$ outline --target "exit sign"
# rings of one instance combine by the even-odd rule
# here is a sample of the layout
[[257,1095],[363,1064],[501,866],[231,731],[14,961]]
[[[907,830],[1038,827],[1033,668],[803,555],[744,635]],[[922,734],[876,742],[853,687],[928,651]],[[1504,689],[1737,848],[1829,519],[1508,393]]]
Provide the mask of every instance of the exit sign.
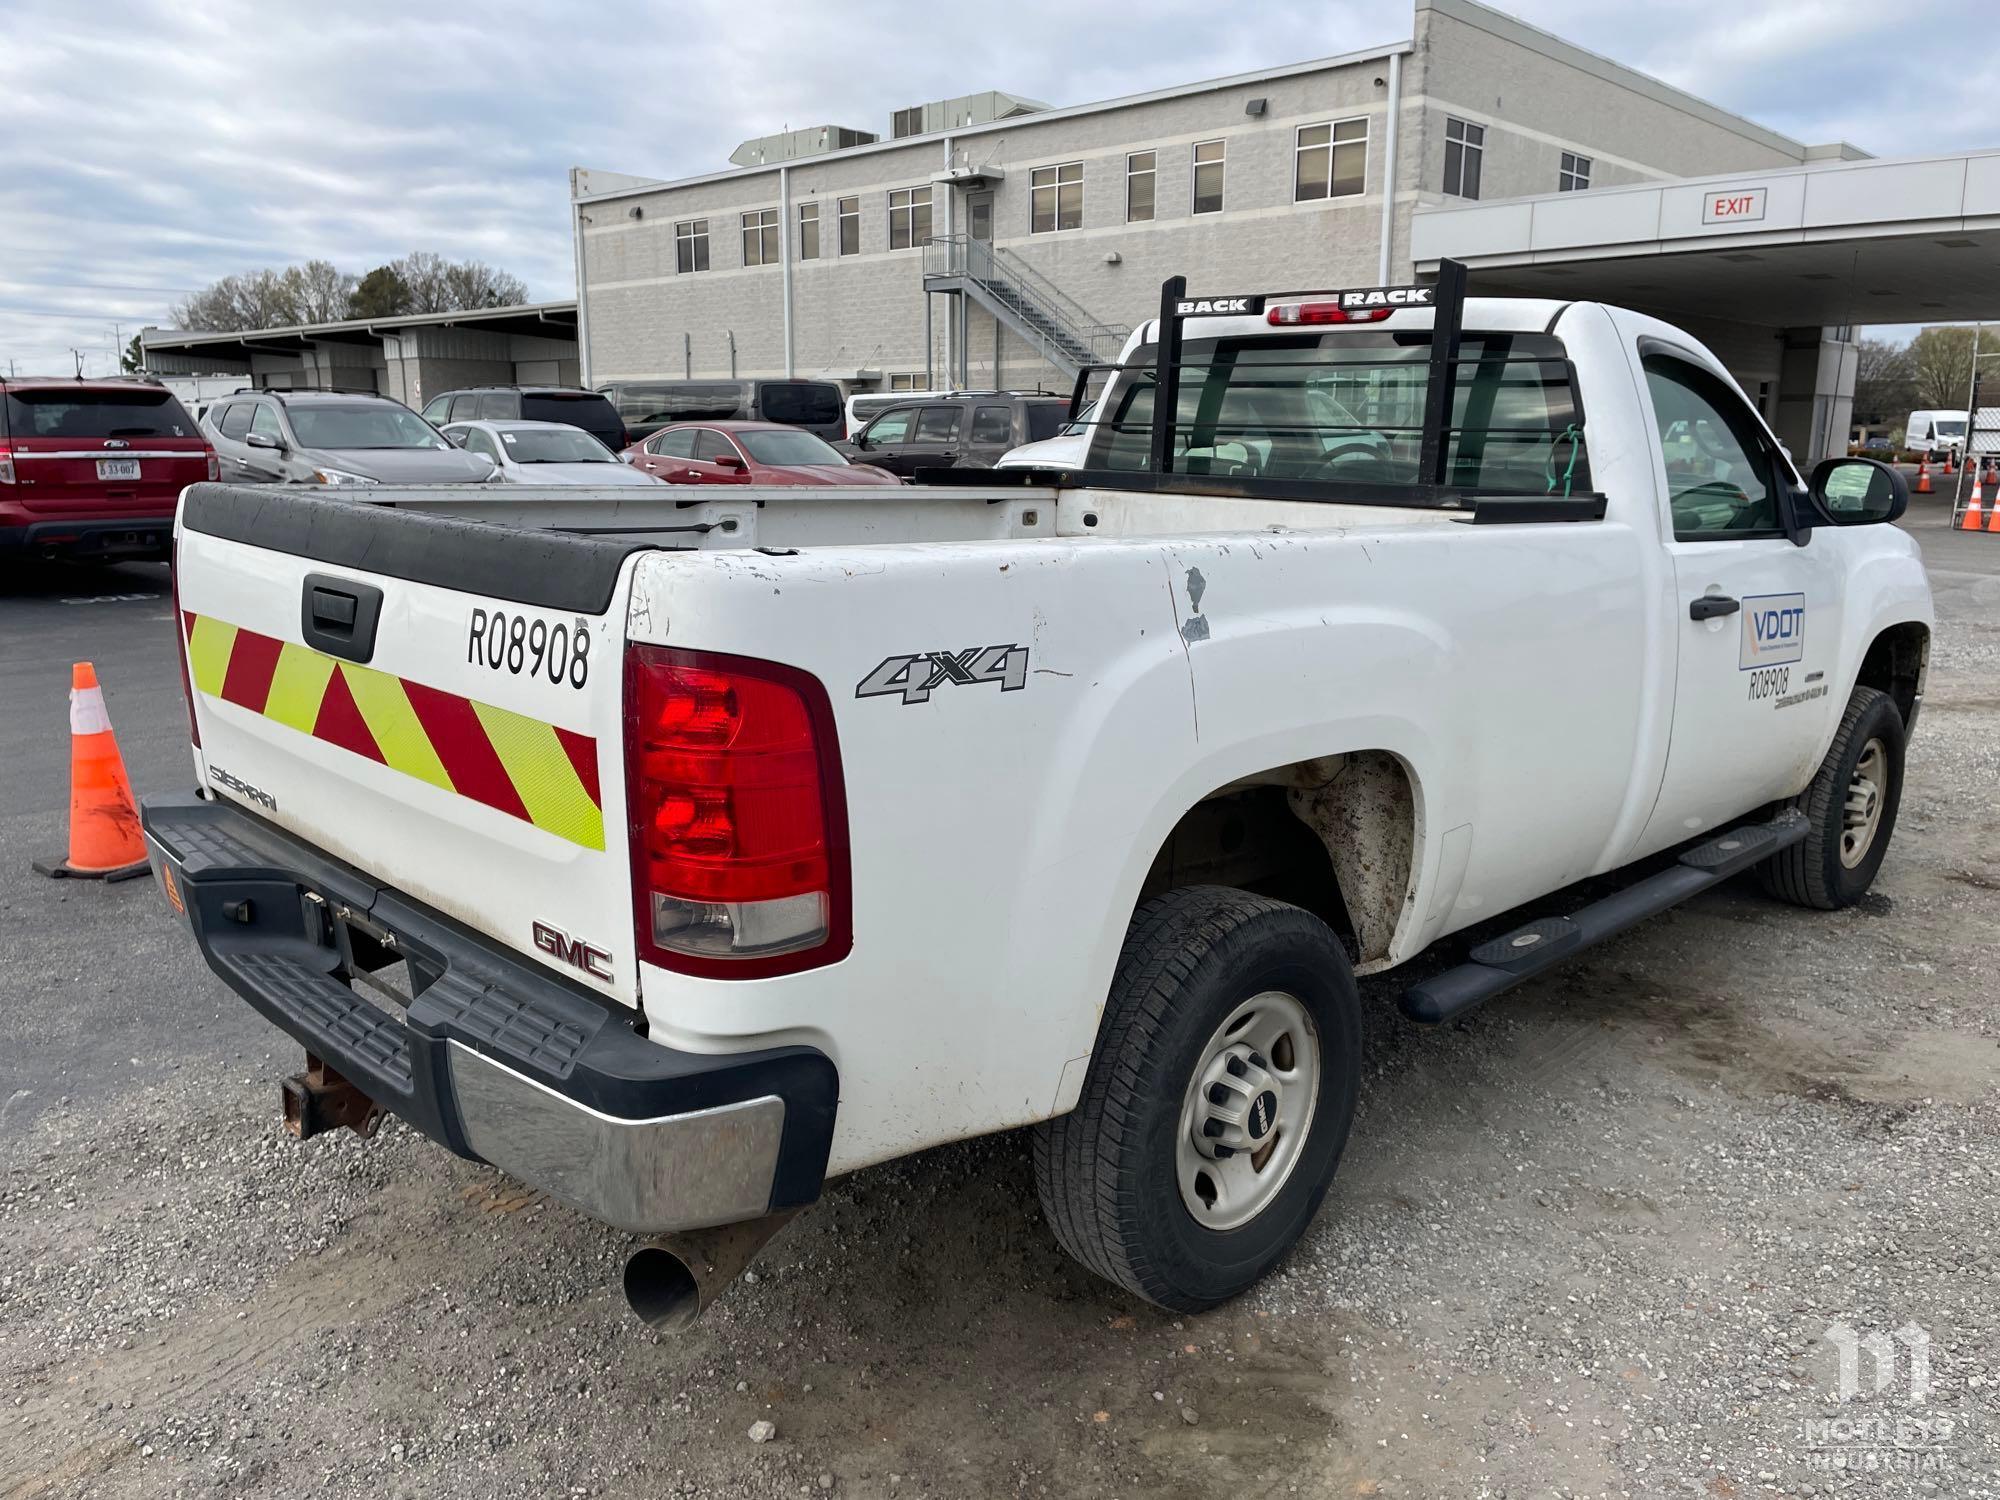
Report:
[[1709,190],[1704,202],[1703,223],[1710,224],[1761,221],[1765,216],[1767,189],[1761,187],[1750,189]]

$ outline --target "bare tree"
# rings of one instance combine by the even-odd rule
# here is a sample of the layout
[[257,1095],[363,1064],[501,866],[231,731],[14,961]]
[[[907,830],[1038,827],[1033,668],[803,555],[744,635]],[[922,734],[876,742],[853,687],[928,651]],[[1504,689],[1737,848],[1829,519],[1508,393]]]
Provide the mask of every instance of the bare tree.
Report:
[[1956,409],[1963,406],[1970,386],[1974,357],[1974,333],[1971,328],[1959,326],[1924,327],[1912,340],[1908,350],[1916,406],[1937,409]]
[[527,288],[518,278],[476,260],[451,264],[445,271],[445,281],[451,307],[455,309],[473,309],[514,305],[527,301]]
[[[408,313],[431,313],[499,306],[526,300],[526,287],[518,278],[475,261],[453,263],[432,252],[417,251],[371,273],[370,297],[357,300],[360,279],[320,259],[280,271],[267,269],[227,276],[172,306],[171,315],[179,328],[207,331],[236,331],[341,320],[350,316],[383,316],[377,307],[384,302]],[[350,311],[365,302],[362,312]]]
[[1900,420],[1917,405],[1909,350],[1880,339],[1862,338],[1857,345],[1858,355],[1853,401],[1854,419],[1870,426]]
[[413,313],[430,313],[455,310],[448,282],[450,264],[434,252],[414,251],[391,264],[409,292],[409,310]]
[[340,271],[328,261],[314,259],[303,266],[290,268],[283,273],[285,289],[291,304],[292,321],[303,324],[333,321],[344,318],[357,281],[355,276]]

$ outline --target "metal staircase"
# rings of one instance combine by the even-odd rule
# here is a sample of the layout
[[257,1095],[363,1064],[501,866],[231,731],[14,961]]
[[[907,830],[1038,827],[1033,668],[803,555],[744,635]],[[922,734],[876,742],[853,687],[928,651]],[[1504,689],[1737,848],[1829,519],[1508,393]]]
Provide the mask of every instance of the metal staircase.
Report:
[[1015,255],[963,234],[933,237],[925,245],[924,288],[927,293],[944,292],[968,296],[1049,363],[1072,378],[1086,365],[1114,362],[1129,331],[1098,320],[1048,278]]

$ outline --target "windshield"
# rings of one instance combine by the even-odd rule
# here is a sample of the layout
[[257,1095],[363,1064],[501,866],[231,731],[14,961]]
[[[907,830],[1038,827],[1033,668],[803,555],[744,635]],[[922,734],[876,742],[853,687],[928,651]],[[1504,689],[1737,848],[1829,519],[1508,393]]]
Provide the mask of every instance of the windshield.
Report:
[[[1416,483],[1429,378],[1430,332],[1342,331],[1310,339],[1249,337],[1188,341],[1184,344],[1175,441],[1175,469],[1193,475],[1402,484]],[[1454,388],[1445,477],[1447,485],[1531,493],[1590,488],[1577,410],[1562,344],[1551,334],[1467,334],[1463,338]],[[1148,469],[1155,377],[1145,370],[1127,380],[1089,458],[1090,468]],[[1128,364],[1142,367],[1157,357],[1150,344],[1135,352]]]
[[387,403],[358,402],[351,404],[287,404],[287,415],[300,442],[305,448],[327,450],[444,449],[451,445],[411,410]]
[[104,390],[54,388],[45,390],[16,389],[5,396],[6,424],[0,432],[19,438],[40,437],[89,439],[122,438],[196,437],[196,425],[172,394],[162,389]]
[[753,460],[761,464],[777,466],[820,465],[846,465],[847,459],[816,435],[800,430],[739,430],[733,435]]
[[614,463],[619,461],[604,445],[591,435],[575,428],[554,427],[542,429],[500,429],[499,435],[506,458],[520,464],[587,463]]

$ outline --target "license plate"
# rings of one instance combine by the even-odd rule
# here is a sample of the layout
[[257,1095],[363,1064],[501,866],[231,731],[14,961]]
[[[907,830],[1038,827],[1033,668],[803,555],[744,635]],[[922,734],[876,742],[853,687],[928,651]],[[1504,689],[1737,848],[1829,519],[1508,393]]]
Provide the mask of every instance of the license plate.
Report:
[[97,478],[102,481],[125,480],[138,480],[141,476],[141,462],[136,459],[99,459],[96,464]]
[[176,864],[163,850],[149,841],[148,853],[157,884],[169,907],[178,918],[191,923],[182,881]]

